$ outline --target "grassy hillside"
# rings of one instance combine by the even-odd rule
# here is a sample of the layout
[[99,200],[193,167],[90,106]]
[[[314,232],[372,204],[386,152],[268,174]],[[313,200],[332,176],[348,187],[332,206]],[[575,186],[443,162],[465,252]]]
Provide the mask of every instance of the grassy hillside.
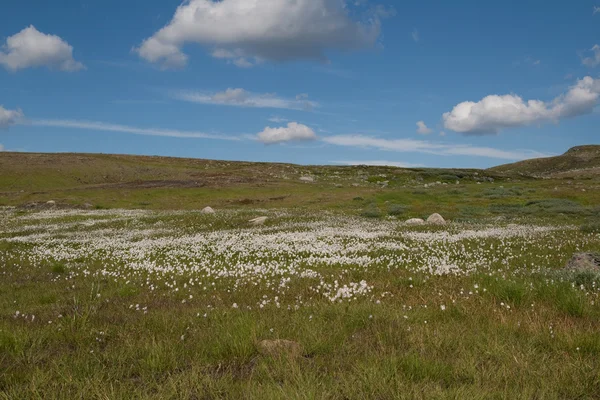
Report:
[[560,156],[527,160],[511,164],[503,165],[488,170],[495,173],[506,173],[548,177],[567,178],[590,178],[600,176],[600,145],[589,145],[583,146],[573,147],[564,154]]
[[[526,166],[549,161],[535,160],[489,170],[430,169],[408,169],[372,166],[303,166],[287,164],[238,162],[158,157],[93,154],[58,154],[0,153],[0,206],[14,206],[26,209],[45,208],[48,201],[55,201],[57,208],[178,210],[200,209],[208,205],[221,209],[292,208],[339,211],[372,217],[394,216],[398,218],[411,217],[425,217],[434,210],[452,219],[470,220],[482,217],[557,216],[582,219],[596,216],[600,196],[597,180],[564,179],[554,174],[551,179],[542,179],[523,174]],[[571,150],[567,158],[586,158],[578,150]],[[307,176],[313,181],[304,181]]]

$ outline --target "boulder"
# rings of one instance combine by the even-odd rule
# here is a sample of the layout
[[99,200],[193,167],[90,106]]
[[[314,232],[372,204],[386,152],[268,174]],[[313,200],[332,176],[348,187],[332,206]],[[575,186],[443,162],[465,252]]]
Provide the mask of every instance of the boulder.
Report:
[[56,206],[56,202],[54,200],[50,200],[46,202],[46,205],[53,207]]
[[201,213],[204,214],[215,214],[215,213],[214,209],[208,206],[203,209],[202,209]]
[[264,217],[258,217],[253,219],[249,221],[251,224],[255,226],[264,225],[268,217],[262,216]]
[[257,349],[260,354],[269,356],[276,357],[286,356],[294,358],[301,357],[303,353],[302,346],[298,343],[293,341],[282,339],[278,339],[274,340],[264,340],[260,341],[257,345]]
[[565,269],[575,272],[591,272],[600,273],[600,253],[575,253],[569,261]]
[[406,221],[405,222],[406,225],[416,226],[425,224],[425,222],[423,219],[417,218],[413,218]]
[[427,223],[431,224],[440,225],[445,225],[446,223],[445,219],[439,214],[438,213],[434,213],[427,219]]
[[301,178],[300,176],[300,181],[307,182],[314,182],[314,178],[310,176],[302,176]]

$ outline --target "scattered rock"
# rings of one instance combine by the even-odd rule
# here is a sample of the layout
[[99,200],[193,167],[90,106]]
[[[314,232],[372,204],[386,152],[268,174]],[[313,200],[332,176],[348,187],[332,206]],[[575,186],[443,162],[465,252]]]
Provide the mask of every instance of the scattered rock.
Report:
[[47,201],[46,204],[49,206],[56,206],[56,202],[53,200],[49,200],[51,201]]
[[356,183],[353,183],[352,186],[355,187],[360,187],[360,184]]
[[405,222],[406,225],[413,225],[411,226],[424,225],[425,223],[425,221],[423,219],[417,218],[413,218],[406,221]]
[[431,224],[440,225],[445,225],[446,223],[445,219],[439,214],[438,213],[434,213],[427,219],[427,223]]
[[84,209],[92,209],[93,207],[93,205],[89,203],[84,203],[83,206]]
[[302,346],[298,343],[293,341],[282,339],[277,339],[275,340],[264,340],[260,341],[257,345],[257,349],[260,354],[276,357],[286,356],[294,358],[301,357],[303,353]]
[[313,177],[309,176],[302,176],[301,178],[300,176],[300,181],[307,182],[314,182],[315,179]]
[[215,214],[215,210],[209,206],[208,206],[203,209],[202,209],[201,213],[204,214]]
[[568,270],[578,272],[593,272],[600,273],[600,253],[576,253],[569,261],[565,268]]
[[251,224],[255,226],[264,225],[268,217],[262,216],[264,217],[258,217],[253,219],[249,221]]

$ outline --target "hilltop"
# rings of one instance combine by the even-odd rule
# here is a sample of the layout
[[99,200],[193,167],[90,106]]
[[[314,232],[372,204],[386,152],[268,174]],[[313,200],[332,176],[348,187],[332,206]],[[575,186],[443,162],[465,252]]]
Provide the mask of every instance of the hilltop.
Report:
[[402,168],[382,166],[305,166],[292,164],[210,160],[151,156],[65,153],[53,154],[0,152],[0,206],[14,206],[25,209],[37,209],[46,207],[99,209],[110,208],[169,210],[198,210],[208,205],[222,209],[247,209],[304,208],[308,210],[330,210],[370,216],[394,215],[399,217],[428,216],[434,210],[450,218],[470,219],[489,216],[565,214],[582,217],[597,213],[590,208],[600,201],[597,180],[586,179],[600,176],[600,146],[582,146],[570,150],[563,156],[525,161],[484,170],[465,169]]
[[519,174],[533,176],[562,178],[591,177],[600,175],[600,145],[575,146],[562,155],[553,157],[525,160],[520,162],[498,166],[490,169],[488,171],[499,173]]

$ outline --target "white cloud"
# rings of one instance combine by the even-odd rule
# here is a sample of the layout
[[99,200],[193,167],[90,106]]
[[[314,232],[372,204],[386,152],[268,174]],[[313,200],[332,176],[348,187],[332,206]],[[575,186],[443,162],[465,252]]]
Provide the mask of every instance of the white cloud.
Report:
[[311,128],[305,125],[294,122],[289,122],[286,127],[275,128],[267,127],[257,135],[258,140],[266,144],[272,144],[293,141],[304,141],[317,139],[317,136]]
[[600,100],[600,80],[596,80],[588,76],[580,80],[565,93],[548,103],[538,100],[530,100],[525,102],[522,98],[516,95],[491,95],[484,98],[477,103],[468,101],[459,104],[450,112],[443,114],[444,126],[448,129],[469,135],[476,135],[495,134],[503,129],[550,122],[557,122],[561,119],[574,117],[591,113]]
[[211,48],[213,57],[229,60],[242,67],[248,67],[265,60],[278,62],[299,59],[326,60],[326,50],[351,50],[372,47],[380,36],[381,28],[380,19],[390,13],[380,7],[374,9],[362,22],[352,19],[354,5],[342,0],[188,0],[179,6],[170,22],[152,36],[143,41],[140,47],[134,49],[141,57],[152,63],[160,63],[164,68],[184,67],[189,57],[181,50],[186,43],[195,43]]
[[278,97],[274,94],[258,94],[252,93],[240,88],[230,88],[222,92],[209,93],[205,92],[201,92],[181,91],[172,93],[172,97],[179,100],[203,104],[258,108],[275,108],[282,109],[303,110],[307,111],[319,106],[316,102],[308,100],[306,95],[297,96],[296,99],[289,99]]
[[511,160],[518,160],[541,157],[546,157],[550,155],[530,150],[520,150],[508,151],[486,147],[479,147],[468,145],[459,145],[411,139],[384,139],[361,135],[337,135],[323,138],[324,142],[335,145],[364,148],[372,148],[385,151],[406,152],[411,152],[449,156],[475,156]]
[[513,66],[517,67],[520,66],[524,65],[531,66],[537,66],[541,65],[541,60],[539,59],[532,58],[531,56],[527,56],[522,59],[514,62],[513,61]]
[[582,58],[582,63],[587,66],[590,67],[595,67],[599,65],[600,65],[600,45],[596,44],[597,45],[594,45],[590,51],[594,54],[593,55],[589,57]]
[[77,71],[85,68],[83,64],[77,61],[73,57],[73,47],[56,35],[45,34],[40,32],[33,26],[29,26],[18,33],[7,38],[6,42],[0,51],[0,64],[10,71],[15,71],[26,68],[35,67],[46,66],[52,69],[56,69],[69,72]]
[[282,123],[290,121],[288,119],[277,116],[273,116],[268,119],[269,122],[278,123]]
[[417,127],[417,133],[424,135],[426,135],[432,133],[433,131],[432,129],[428,128],[424,121],[419,121],[416,123]]
[[22,123],[34,126],[67,128],[109,132],[115,132],[141,135],[186,138],[208,139],[221,140],[241,140],[237,137],[216,135],[201,132],[176,130],[170,129],[148,128],[142,128],[123,125],[91,121],[67,120],[30,120]]
[[12,125],[13,125],[20,121],[24,116],[21,110],[9,110],[5,109],[1,104],[0,107],[0,129],[5,129]]
[[412,38],[415,42],[419,42],[420,38],[419,33],[417,29],[414,29],[411,34]]
[[5,149],[4,145],[0,144],[0,152],[6,151],[5,150]]
[[444,136],[446,136],[446,132],[442,131],[441,132],[440,130],[439,135],[443,137]]
[[413,164],[409,163],[392,161],[382,160],[374,160],[372,161],[333,161],[332,163],[345,165],[358,166],[362,165],[367,166],[389,166],[403,168],[424,167],[420,164]]
[[593,15],[597,14],[595,13],[600,13],[600,6],[594,6],[593,9]]

